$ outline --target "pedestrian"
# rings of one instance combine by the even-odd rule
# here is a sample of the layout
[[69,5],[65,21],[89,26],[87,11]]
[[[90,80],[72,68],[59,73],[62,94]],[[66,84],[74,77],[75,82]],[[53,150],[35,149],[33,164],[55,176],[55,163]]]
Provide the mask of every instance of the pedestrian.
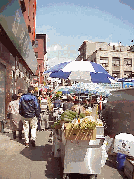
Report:
[[25,144],[27,148],[28,147],[29,147],[29,129],[31,126],[31,143],[34,148],[35,146],[36,135],[37,123],[37,118],[39,118],[40,114],[40,107],[36,96],[33,95],[34,91],[34,87],[33,86],[29,86],[31,87],[28,87],[28,93],[21,96],[23,97],[20,98],[19,105],[19,112],[22,117],[24,125]]
[[66,109],[71,110],[72,106],[74,106],[74,103],[71,98],[66,99],[68,100],[63,104],[63,111],[68,110]]
[[58,95],[54,101],[54,108],[60,108],[61,106],[61,101],[59,96]]
[[19,131],[19,138],[21,141],[22,137],[23,123],[21,119],[21,115],[19,113],[19,97],[21,94],[19,91],[18,96],[15,94],[12,96],[12,100],[9,104],[8,106],[8,110],[10,121],[10,128],[12,131],[13,135],[13,139],[16,139],[16,131]]

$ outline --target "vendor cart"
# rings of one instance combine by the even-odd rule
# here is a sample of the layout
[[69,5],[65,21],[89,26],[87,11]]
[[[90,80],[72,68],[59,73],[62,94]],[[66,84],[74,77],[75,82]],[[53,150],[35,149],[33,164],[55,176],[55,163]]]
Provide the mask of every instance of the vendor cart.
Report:
[[[55,130],[54,135],[53,145],[53,149],[54,157],[61,157],[61,161],[63,169],[63,178],[68,178],[69,174],[73,173],[86,174],[90,176],[90,178],[96,178],[98,173],[99,175],[101,172],[101,168],[105,162],[106,158],[105,158],[103,153],[104,133],[104,127],[102,126],[100,127],[96,127],[96,139],[94,140],[67,140],[65,137],[65,133],[63,129],[59,129]],[[101,161],[105,160],[104,161],[104,162]]]

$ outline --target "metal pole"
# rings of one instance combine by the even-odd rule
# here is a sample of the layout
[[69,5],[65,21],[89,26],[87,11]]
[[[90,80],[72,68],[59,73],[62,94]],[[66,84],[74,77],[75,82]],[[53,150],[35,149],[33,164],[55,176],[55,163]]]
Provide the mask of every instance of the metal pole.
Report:
[[38,91],[38,95],[39,97],[39,92],[40,80],[40,69],[39,71],[39,80]]

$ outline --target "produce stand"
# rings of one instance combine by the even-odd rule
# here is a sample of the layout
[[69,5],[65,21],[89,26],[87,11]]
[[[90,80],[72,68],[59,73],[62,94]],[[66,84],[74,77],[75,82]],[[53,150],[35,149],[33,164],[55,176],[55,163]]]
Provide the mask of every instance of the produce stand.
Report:
[[[98,174],[102,173],[101,172],[101,167],[103,166],[102,162],[104,155],[103,157],[103,153],[104,133],[104,127],[102,126],[97,126],[94,128],[90,130],[84,130],[76,128],[71,128],[72,124],[70,123],[60,123],[59,126],[60,129],[54,129],[53,142],[53,149],[54,157],[60,157],[63,169],[63,178],[68,178],[68,174],[72,173],[89,174],[91,178],[92,177],[96,178]],[[67,114],[66,112],[66,118],[67,116],[68,112]]]
[[[102,145],[104,141],[104,137],[96,135],[96,139],[94,140],[73,140],[73,141],[65,139],[64,130],[62,133],[61,152],[61,159],[64,170],[63,172],[65,176],[70,173],[90,174],[95,174],[93,175],[100,174],[101,170],[102,151]],[[98,128],[97,131],[98,133]]]

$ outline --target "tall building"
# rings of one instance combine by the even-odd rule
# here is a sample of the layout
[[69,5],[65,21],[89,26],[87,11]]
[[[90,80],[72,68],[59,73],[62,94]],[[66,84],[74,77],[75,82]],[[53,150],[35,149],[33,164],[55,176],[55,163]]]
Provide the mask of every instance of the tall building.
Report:
[[7,107],[11,99],[12,95],[17,93],[19,88],[23,89],[25,93],[26,92],[28,87],[30,84],[31,79],[34,74],[36,70],[37,62],[34,51],[32,45],[32,40],[34,40],[30,34],[26,22],[27,17],[24,18],[23,14],[27,11],[27,3],[24,2],[26,1],[20,0],[21,1],[15,0],[11,0],[9,1],[0,1],[0,120],[6,119],[7,111]]
[[35,33],[36,29],[36,0],[20,0],[21,7],[24,18],[28,31],[32,44],[33,46],[35,42],[35,37],[36,31]]
[[36,34],[36,39],[34,47],[35,46],[34,50],[35,54],[35,55],[37,59],[37,69],[35,74],[37,77],[37,79],[36,78],[34,84],[37,81],[38,82],[38,86],[44,85],[44,77],[43,72],[44,72],[46,68],[45,57],[46,52],[47,54],[46,49],[46,34]]
[[79,52],[80,50],[80,55],[78,56],[76,60],[85,60],[95,62],[100,64],[108,71],[110,75],[115,76],[117,76],[117,78],[131,77],[134,73],[134,51],[132,47],[130,47],[122,46],[121,43],[112,43],[108,44],[105,42],[94,42],[84,41],[83,43],[78,50]]
[[86,40],[85,40],[79,48],[78,50],[80,53],[80,54],[77,58],[76,60],[80,61],[80,60],[84,59],[82,60],[87,61],[88,58],[91,54],[92,56],[92,53],[102,47],[102,48],[106,50],[107,48],[107,43],[105,42],[94,42]]

